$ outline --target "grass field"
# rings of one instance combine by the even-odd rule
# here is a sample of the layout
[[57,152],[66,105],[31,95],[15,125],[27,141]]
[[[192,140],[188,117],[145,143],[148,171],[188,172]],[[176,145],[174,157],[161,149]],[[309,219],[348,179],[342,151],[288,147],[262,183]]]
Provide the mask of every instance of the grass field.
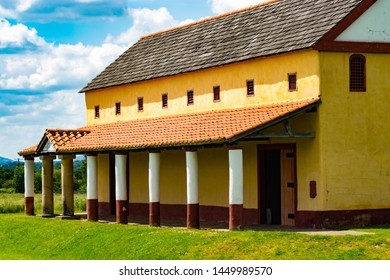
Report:
[[[24,213],[24,194],[0,194],[0,214],[7,213]],[[75,193],[74,196],[74,204],[75,212],[86,212],[86,194],[79,194]],[[35,194],[34,204],[35,214],[42,214],[42,194]],[[61,194],[54,194],[54,209],[55,213],[62,213],[62,198]]]
[[27,217],[22,214],[0,214],[0,259],[7,260],[158,260],[310,260],[390,260],[390,228],[375,228],[357,229],[376,234],[356,236],[311,236],[299,233],[271,231],[245,231],[235,232],[211,230],[190,230],[178,228],[155,228],[147,226],[108,224],[80,221],[74,221],[54,219],[45,219],[38,217]]

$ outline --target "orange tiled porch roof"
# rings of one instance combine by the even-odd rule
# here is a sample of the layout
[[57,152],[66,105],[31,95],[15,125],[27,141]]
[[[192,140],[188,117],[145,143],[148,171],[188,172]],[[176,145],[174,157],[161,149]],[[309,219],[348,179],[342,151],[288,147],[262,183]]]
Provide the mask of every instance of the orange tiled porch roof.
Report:
[[[47,130],[46,134],[58,153],[77,153],[132,150],[157,149],[180,147],[187,147],[207,145],[217,145],[230,144],[240,139],[305,111],[310,108],[319,104],[320,98],[312,98],[303,100],[282,102],[265,105],[185,114],[141,119],[83,127],[76,130]],[[32,147],[18,153],[21,155],[30,155],[39,151],[39,144],[37,148]],[[73,137],[70,142],[68,133],[76,134],[80,137]]]

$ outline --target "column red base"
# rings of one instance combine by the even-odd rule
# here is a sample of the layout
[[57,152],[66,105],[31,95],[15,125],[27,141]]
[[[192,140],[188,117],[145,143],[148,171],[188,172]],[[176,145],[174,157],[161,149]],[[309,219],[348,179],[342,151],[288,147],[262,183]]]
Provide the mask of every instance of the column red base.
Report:
[[187,228],[192,229],[199,229],[200,225],[199,224],[199,204],[187,204]]
[[150,202],[149,205],[149,225],[159,227],[160,225],[160,202]]
[[128,223],[127,210],[128,206],[128,202],[126,201],[120,200],[116,200],[116,222],[119,224],[126,224]]
[[90,221],[98,221],[98,199],[88,199],[87,202],[87,220]]
[[34,197],[25,197],[25,214],[30,216],[35,215],[34,212]]
[[241,204],[239,205],[230,205],[229,210],[229,230],[238,230],[242,229],[242,221],[243,205]]

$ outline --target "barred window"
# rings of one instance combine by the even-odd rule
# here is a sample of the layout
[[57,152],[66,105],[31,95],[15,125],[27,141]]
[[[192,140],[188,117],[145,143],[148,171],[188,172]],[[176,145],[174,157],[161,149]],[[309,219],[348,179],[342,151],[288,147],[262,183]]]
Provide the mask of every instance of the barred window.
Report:
[[100,118],[100,107],[101,106],[97,105],[95,107],[95,118]]
[[292,73],[288,74],[289,91],[297,91],[297,74],[295,73]]
[[116,115],[120,115],[121,113],[121,104],[122,103],[118,102],[115,104],[116,112],[115,111]]
[[187,90],[187,105],[193,105],[194,103],[194,92],[193,90],[189,90],[188,92]]
[[215,86],[213,89],[213,98],[214,102],[219,102],[220,100],[220,86]]
[[254,96],[255,92],[254,91],[254,80],[249,80],[246,82],[247,86],[247,96]]
[[366,60],[364,56],[362,55],[352,55],[350,58],[350,91],[353,92],[365,92],[366,90]]
[[162,108],[168,108],[168,94],[163,94],[162,97]]
[[143,97],[138,97],[138,102],[137,100],[138,106],[138,111],[141,112],[144,110],[144,102]]

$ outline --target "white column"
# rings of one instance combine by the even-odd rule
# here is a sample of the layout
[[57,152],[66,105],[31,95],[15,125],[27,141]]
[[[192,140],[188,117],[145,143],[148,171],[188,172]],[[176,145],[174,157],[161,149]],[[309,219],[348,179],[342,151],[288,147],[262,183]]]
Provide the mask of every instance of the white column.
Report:
[[198,164],[197,151],[187,151],[186,154],[186,161],[187,183],[187,203],[190,204],[197,204],[199,203],[198,182]]
[[89,154],[88,156],[87,154],[87,219],[90,221],[98,221],[98,176],[97,155],[93,154]]
[[122,154],[116,154],[115,157],[115,176],[116,196],[116,200],[119,201],[127,200],[126,176],[126,168],[127,156]]
[[127,174],[126,170],[127,164],[127,154],[115,154],[115,175],[116,197],[116,219],[117,223],[123,224],[127,224],[127,210],[128,206],[127,195],[127,178],[126,174]]
[[149,155],[149,224],[152,226],[160,226],[160,152],[150,152]]
[[199,201],[198,178],[198,162],[197,151],[191,150],[186,151],[186,162],[187,184],[187,228],[199,228]]
[[95,155],[88,155],[87,158],[87,198],[88,200],[93,199],[98,199],[98,186],[97,179],[98,175],[97,170],[97,156]]
[[237,149],[235,150],[229,150],[229,204],[234,205],[243,205],[243,154],[241,149]]
[[33,157],[25,158],[24,163],[24,169],[25,189],[25,214],[28,215],[34,215],[34,159]]
[[233,230],[240,229],[242,226],[243,199],[243,153],[241,147],[231,147],[229,150],[229,205],[229,229]]
[[149,153],[149,202],[154,203],[156,202],[160,202],[160,153]]

